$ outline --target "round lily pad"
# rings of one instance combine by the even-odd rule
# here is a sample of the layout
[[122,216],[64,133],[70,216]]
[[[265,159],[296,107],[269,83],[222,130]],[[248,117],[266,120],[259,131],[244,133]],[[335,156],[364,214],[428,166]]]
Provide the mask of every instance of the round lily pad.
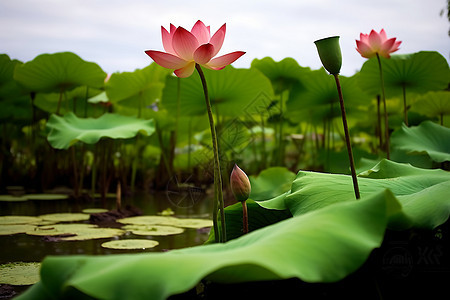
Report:
[[101,244],[102,248],[117,249],[125,249],[129,250],[136,249],[146,249],[155,247],[160,244],[159,243],[159,242],[153,240],[135,239],[126,239],[122,240],[119,240],[106,242]]
[[27,201],[28,199],[26,197],[22,196],[4,195],[0,195],[0,201],[11,202],[18,202]]
[[62,194],[29,194],[25,196],[28,200],[63,200],[68,198],[68,195]]
[[21,233],[25,233],[25,232],[33,230],[35,227],[34,225],[24,224],[14,224],[10,225],[0,225],[0,236],[3,235],[11,235]]
[[70,234],[77,235],[85,231],[96,227],[96,225],[88,224],[55,224],[53,225],[49,225],[36,227],[26,232],[28,235],[49,236],[66,235]]
[[122,235],[126,232],[124,231],[119,229],[113,228],[89,228],[78,233],[74,236],[64,237],[59,240],[64,241],[77,241],[94,239],[109,238]]
[[56,213],[52,214],[48,214],[39,216],[41,219],[48,221],[61,222],[69,222],[82,221],[89,220],[89,216],[88,214],[78,213]]
[[193,228],[195,229],[207,227],[211,227],[214,225],[213,224],[212,220],[204,219],[177,219],[177,222],[174,226],[186,228]]
[[124,226],[124,229],[130,230],[133,234],[138,235],[164,236],[171,235],[180,234],[184,232],[184,229],[179,227],[170,226],[158,225],[143,226],[133,225],[126,225],[128,226]]
[[34,262],[30,262],[26,263],[22,262],[16,262],[0,265],[0,284],[21,285],[30,285],[34,284],[39,281],[40,277],[39,275],[40,263]]
[[137,216],[133,217],[125,218],[117,220],[117,222],[119,222],[123,224],[146,225],[175,225],[177,222],[177,218],[166,216]]
[[38,217],[28,216],[0,216],[0,225],[4,225],[21,224],[27,224],[42,221],[42,219]]
[[102,213],[107,212],[108,212],[108,209],[100,208],[86,208],[88,209],[83,209],[82,212],[86,214]]

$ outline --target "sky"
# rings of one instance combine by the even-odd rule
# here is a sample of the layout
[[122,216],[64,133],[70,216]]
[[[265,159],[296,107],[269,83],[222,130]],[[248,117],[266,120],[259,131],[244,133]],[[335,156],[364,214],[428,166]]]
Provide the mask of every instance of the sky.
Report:
[[248,68],[253,59],[269,56],[278,61],[291,56],[302,66],[318,69],[321,65],[314,43],[316,39],[339,35],[343,59],[341,74],[350,76],[360,69],[365,60],[355,49],[355,39],[359,39],[359,33],[368,33],[373,29],[378,31],[384,28],[389,37],[395,37],[402,42],[398,53],[411,53],[424,50],[439,51],[448,61],[450,52],[449,23],[445,14],[440,16],[441,10],[446,8],[446,0],[378,0],[374,1],[358,0],[260,0],[256,1],[232,0],[223,1],[205,0],[190,1],[186,0],[31,0],[0,0],[0,53],[7,53],[11,58],[27,62],[40,54],[67,51],[74,52],[87,61],[96,62],[107,73],[130,71],[143,68],[153,62],[143,50],[163,50],[161,39],[161,26],[168,28],[170,23],[190,29],[198,19],[211,26],[212,34],[223,24],[227,23],[227,30],[223,47],[218,55],[234,51],[246,51],[245,55],[232,65],[239,68]]

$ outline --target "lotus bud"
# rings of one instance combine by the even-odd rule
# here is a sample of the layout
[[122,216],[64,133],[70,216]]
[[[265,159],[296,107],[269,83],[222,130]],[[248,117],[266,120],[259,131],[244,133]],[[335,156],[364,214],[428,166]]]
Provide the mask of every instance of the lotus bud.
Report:
[[314,42],[318,50],[319,56],[324,67],[330,74],[334,75],[339,74],[342,64],[342,56],[340,47],[339,42],[339,36],[330,37],[318,40]]
[[230,183],[232,192],[235,197],[238,201],[242,202],[247,200],[250,194],[251,190],[251,185],[249,180],[245,172],[243,171],[235,164],[232,171],[230,178]]

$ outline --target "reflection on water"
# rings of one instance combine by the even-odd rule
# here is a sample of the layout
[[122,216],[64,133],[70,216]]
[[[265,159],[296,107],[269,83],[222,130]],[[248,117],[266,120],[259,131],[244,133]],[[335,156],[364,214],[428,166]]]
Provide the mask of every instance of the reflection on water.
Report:
[[[42,261],[46,255],[74,255],[78,254],[89,255],[103,255],[110,254],[164,251],[170,249],[178,249],[202,244],[207,239],[209,230],[186,229],[184,233],[170,236],[139,236],[128,233],[123,236],[110,239],[101,239],[82,241],[48,242],[39,236],[31,236],[24,234],[19,234],[7,236],[0,236],[0,264],[14,261],[37,262]],[[211,201],[202,196],[185,193],[163,193],[159,194],[142,194],[131,197],[122,197],[122,206],[131,205],[140,209],[144,215],[154,215],[170,207],[175,212],[175,216],[181,218],[211,218],[210,213],[212,209]],[[115,209],[115,199],[111,198],[104,204],[99,200],[56,200],[48,201],[40,200],[20,202],[0,202],[0,215],[18,215],[35,216],[52,213],[73,213],[80,212],[86,208],[100,208]],[[106,241],[121,238],[153,239],[160,243],[157,247],[145,250],[118,250],[101,248],[101,244]]]

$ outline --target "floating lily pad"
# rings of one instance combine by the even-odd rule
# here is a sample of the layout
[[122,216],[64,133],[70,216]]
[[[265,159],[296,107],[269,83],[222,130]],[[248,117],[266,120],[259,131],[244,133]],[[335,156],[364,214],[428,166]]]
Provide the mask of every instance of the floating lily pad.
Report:
[[164,236],[171,235],[180,234],[184,232],[184,229],[179,227],[170,226],[158,225],[127,225],[123,227],[123,228],[131,231],[133,234],[138,235],[143,235]]
[[86,208],[88,209],[83,209],[82,212],[86,214],[102,213],[107,212],[108,212],[108,209],[100,208]]
[[88,228],[84,230],[77,233],[77,235],[73,236],[65,237],[59,239],[62,241],[77,241],[94,239],[109,238],[122,235],[126,232],[124,231],[119,229],[113,228],[99,228],[95,227],[97,228]]
[[117,222],[124,224],[143,225],[175,225],[177,222],[177,218],[165,216],[137,216],[133,217],[125,218],[117,220]]
[[40,218],[47,221],[62,222],[72,222],[89,220],[89,215],[81,213],[55,213],[53,214],[48,214],[39,216],[39,218]]
[[0,235],[11,235],[20,233],[24,233],[28,231],[32,230],[36,227],[34,225],[24,224],[13,224],[11,225],[0,225]]
[[200,228],[211,227],[213,226],[213,224],[212,220],[204,219],[177,219],[176,225],[175,223],[174,226],[185,228],[192,228],[196,229]]
[[42,218],[38,217],[28,216],[0,216],[0,225],[4,225],[21,224],[28,224],[30,223],[42,221]]
[[21,196],[5,195],[0,195],[0,201],[11,202],[21,202],[29,200],[24,196]]
[[14,262],[12,263],[0,265],[0,284],[21,285],[30,285],[34,284],[39,281],[40,277],[39,275],[40,263],[34,262]]
[[68,199],[69,196],[64,194],[29,194],[24,196],[29,200],[61,200]]
[[123,250],[142,249],[146,249],[155,247],[160,244],[159,243],[159,242],[153,240],[135,239],[127,239],[123,240],[111,241],[100,244],[103,248]]
[[72,234],[74,235],[84,231],[89,230],[96,227],[96,225],[88,224],[56,224],[52,225],[49,225],[36,227],[26,232],[29,235],[48,236],[67,235]]

